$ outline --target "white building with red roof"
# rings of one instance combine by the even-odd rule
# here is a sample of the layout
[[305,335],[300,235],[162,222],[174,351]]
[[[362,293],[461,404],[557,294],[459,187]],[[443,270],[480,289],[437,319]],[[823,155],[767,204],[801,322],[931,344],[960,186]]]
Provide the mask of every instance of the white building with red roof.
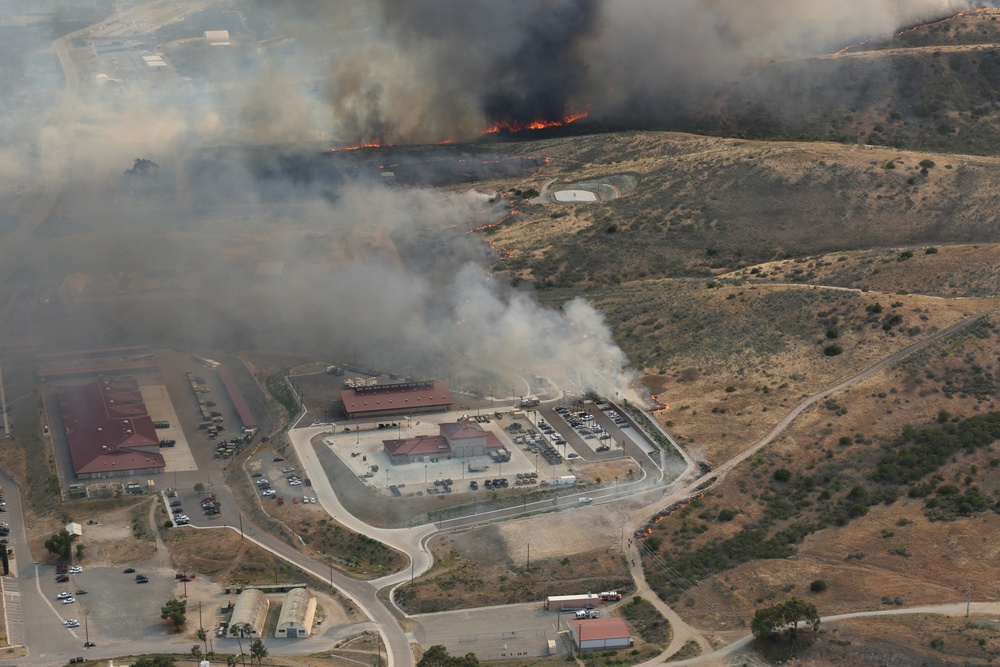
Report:
[[628,626],[621,617],[611,617],[610,618],[576,619],[568,622],[569,628],[574,643],[579,651],[628,648],[632,643]]
[[165,459],[159,451],[159,439],[134,377],[102,377],[86,384],[59,386],[58,391],[58,402],[74,469],[78,478],[85,479],[159,473],[165,469]]
[[479,423],[468,421],[439,424],[439,435],[435,436],[421,435],[410,438],[387,440],[383,441],[384,448],[392,463],[398,465],[435,459],[466,458],[487,455],[490,450],[503,448],[503,444],[494,433],[484,430]]

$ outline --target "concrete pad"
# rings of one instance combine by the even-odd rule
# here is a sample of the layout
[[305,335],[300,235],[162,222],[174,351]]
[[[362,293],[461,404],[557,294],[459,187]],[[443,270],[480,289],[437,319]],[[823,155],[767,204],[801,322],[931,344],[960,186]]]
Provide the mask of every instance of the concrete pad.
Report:
[[596,202],[598,198],[596,194],[592,192],[584,190],[562,190],[554,192],[553,196],[557,203],[579,203]]
[[159,448],[165,460],[167,472],[197,470],[198,468],[167,391],[165,385],[150,385],[139,387],[148,412],[154,421],[161,420],[169,422],[170,427],[166,429],[157,429],[157,433],[161,440],[170,439],[177,441],[174,447]]

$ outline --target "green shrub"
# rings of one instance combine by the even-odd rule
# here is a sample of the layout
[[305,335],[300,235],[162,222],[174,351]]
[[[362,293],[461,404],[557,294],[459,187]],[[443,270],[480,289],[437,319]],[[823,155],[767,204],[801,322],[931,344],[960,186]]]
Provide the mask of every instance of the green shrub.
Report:
[[829,356],[838,356],[844,351],[840,345],[832,344],[825,347],[823,351],[824,355]]
[[813,580],[810,585],[810,592],[817,594],[827,591],[828,585],[824,580]]

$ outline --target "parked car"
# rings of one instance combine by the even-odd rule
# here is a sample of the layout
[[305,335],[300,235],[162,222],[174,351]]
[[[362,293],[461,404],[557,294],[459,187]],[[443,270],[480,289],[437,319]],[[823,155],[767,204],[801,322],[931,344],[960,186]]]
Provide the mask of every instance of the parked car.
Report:
[[135,573],[135,569],[130,567],[123,570],[123,573],[129,574],[131,573]]
[[72,594],[67,591],[64,591],[59,593],[56,597],[57,597],[57,599],[61,600],[72,597]]
[[170,503],[171,508],[172,507],[181,507],[183,503],[179,500],[175,500]]
[[69,576],[65,574],[61,574],[56,577],[56,582],[59,583],[65,583],[69,581]]
[[74,628],[79,627],[79,623],[77,619],[69,618],[71,619],[67,619],[63,622],[65,627]]

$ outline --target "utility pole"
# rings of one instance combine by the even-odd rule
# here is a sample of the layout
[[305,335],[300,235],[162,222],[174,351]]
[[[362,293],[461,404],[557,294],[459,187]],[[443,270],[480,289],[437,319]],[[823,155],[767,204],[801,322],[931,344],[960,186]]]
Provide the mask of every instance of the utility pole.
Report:
[[528,543],[527,546],[527,568],[525,568],[530,570],[530,543]]
[[203,629],[202,607],[202,603],[200,600],[198,609],[199,613],[199,627]]
[[244,539],[244,532],[242,522],[242,515],[240,511],[239,516],[239,523],[240,527],[241,541],[245,540]]
[[619,524],[621,531],[621,550],[624,555],[625,550],[624,545],[624,528],[626,524],[625,520],[620,520]]
[[971,581],[967,585],[967,609],[966,618],[970,617],[971,607]]
[[89,633],[89,629],[88,614],[85,613],[85,647],[90,648]]

